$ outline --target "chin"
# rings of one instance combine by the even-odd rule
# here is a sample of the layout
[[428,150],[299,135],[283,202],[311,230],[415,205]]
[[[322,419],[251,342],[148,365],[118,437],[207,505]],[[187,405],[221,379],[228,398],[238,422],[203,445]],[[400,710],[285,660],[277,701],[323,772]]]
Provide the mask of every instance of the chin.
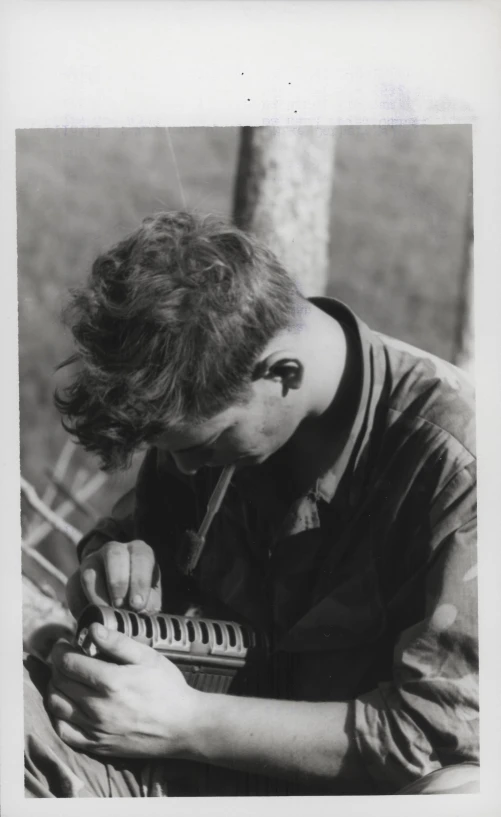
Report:
[[263,463],[269,459],[278,449],[277,448],[267,452],[252,456],[250,459],[252,465],[258,465]]
[[267,453],[268,454],[251,455],[240,458],[235,462],[236,470],[239,470],[246,467],[250,467],[261,464],[263,462],[271,455]]

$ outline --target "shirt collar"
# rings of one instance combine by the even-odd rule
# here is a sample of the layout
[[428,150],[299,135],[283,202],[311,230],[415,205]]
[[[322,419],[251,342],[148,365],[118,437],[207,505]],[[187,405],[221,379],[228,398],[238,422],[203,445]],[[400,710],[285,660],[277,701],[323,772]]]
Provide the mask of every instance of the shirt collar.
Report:
[[360,370],[360,381],[355,409],[346,444],[333,463],[316,482],[316,495],[327,502],[331,502],[350,461],[354,458],[353,468],[355,467],[365,443],[369,437],[373,417],[384,379],[382,345],[377,337],[364,322],[359,319],[348,306],[334,298],[324,297],[312,297],[309,301],[331,316],[347,329],[356,346],[355,353],[359,356]]

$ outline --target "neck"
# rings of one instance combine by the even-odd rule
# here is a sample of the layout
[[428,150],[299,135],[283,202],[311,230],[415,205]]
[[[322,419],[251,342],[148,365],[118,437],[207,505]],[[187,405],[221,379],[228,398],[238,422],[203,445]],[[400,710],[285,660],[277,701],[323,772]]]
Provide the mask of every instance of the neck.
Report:
[[348,342],[345,330],[337,321],[312,304],[305,325],[304,347],[307,378],[303,388],[308,400],[304,413],[304,418],[293,436],[282,450],[281,458],[291,468],[302,485],[312,482],[332,464],[343,449],[356,411],[356,394],[358,383],[358,367],[356,351]]
[[340,392],[347,369],[348,349],[345,332],[339,322],[311,303],[306,322],[307,331],[306,342],[306,367],[308,382],[305,391],[308,395],[308,403],[305,414],[305,418],[314,420],[322,418],[325,413],[329,411]]

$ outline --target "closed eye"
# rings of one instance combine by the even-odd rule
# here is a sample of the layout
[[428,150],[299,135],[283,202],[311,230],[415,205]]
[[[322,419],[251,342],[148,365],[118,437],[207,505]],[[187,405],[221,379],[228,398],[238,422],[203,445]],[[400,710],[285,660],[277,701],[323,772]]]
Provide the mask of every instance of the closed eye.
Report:
[[211,448],[218,438],[219,435],[217,435],[212,438],[208,440],[201,444],[194,446],[182,449],[178,449],[177,451],[171,452],[175,455],[179,454],[183,455],[186,454],[199,453],[212,452]]

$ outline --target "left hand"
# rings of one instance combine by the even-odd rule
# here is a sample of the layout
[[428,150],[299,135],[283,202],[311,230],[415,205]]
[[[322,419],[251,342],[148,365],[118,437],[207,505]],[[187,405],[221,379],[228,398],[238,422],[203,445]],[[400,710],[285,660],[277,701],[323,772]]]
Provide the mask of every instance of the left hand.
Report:
[[48,686],[47,707],[53,718],[55,728],[61,739],[74,748],[99,755],[130,757],[182,757],[189,745],[191,729],[196,720],[195,711],[200,693],[188,686],[181,672],[173,663],[151,648],[139,643],[120,633],[108,630],[100,624],[91,624],[90,633],[99,650],[108,660],[85,656],[66,642],[57,642],[52,651],[52,679]]

